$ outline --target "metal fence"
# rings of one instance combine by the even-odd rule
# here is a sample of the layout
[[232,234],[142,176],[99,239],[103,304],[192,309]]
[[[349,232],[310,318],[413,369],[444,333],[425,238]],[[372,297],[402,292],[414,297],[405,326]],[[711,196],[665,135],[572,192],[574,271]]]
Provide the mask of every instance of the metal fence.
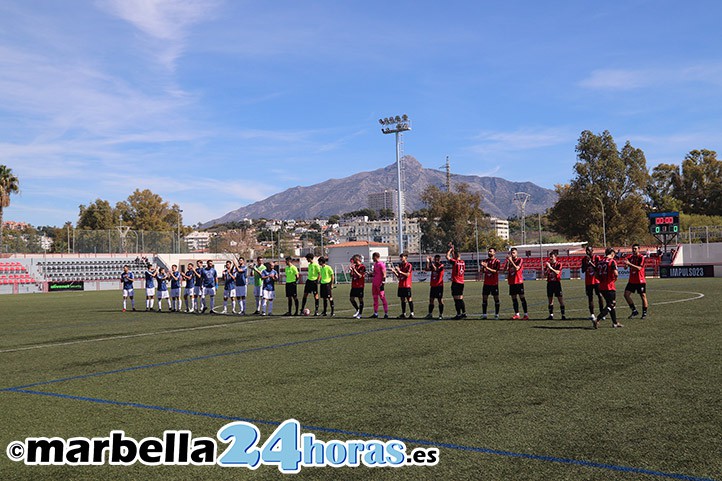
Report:
[[117,230],[95,230],[67,229],[62,236],[52,239],[46,236],[41,232],[34,229],[4,230],[1,252],[6,253],[42,253],[47,252],[68,253],[103,254],[111,253],[132,254],[153,252],[174,253],[189,253],[188,246],[183,237],[172,231],[160,231],[128,230],[124,232]]

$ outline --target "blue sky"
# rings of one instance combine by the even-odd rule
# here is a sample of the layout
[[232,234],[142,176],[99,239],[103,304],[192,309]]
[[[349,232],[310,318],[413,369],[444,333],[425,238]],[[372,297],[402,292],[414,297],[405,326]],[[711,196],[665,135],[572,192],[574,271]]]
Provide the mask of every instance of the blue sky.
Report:
[[393,137],[380,134],[379,117],[408,113],[414,128],[404,138],[404,150],[427,167],[440,168],[449,155],[455,173],[499,176],[514,181],[532,181],[547,188],[571,180],[577,138],[582,130],[610,131],[621,148],[626,139],[645,151],[649,167],[662,162],[680,163],[687,151],[702,148],[722,151],[722,28],[722,2],[711,1],[427,1],[365,2],[277,0],[273,2],[230,0],[108,0],[59,2],[49,0],[0,1],[0,161],[20,177],[22,191],[5,211],[5,219],[45,225],[77,220],[78,206],[102,197],[112,203],[125,199],[135,188],[148,188],[182,207],[186,224],[207,220],[290,187],[311,184],[389,165],[395,160]]

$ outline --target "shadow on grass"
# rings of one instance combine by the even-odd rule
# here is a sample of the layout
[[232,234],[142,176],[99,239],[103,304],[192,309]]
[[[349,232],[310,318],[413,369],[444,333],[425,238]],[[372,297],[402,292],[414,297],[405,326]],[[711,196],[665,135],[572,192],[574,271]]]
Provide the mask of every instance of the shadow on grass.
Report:
[[532,326],[532,328],[536,329],[540,329],[563,330],[594,330],[594,328],[590,326],[589,327],[585,326]]

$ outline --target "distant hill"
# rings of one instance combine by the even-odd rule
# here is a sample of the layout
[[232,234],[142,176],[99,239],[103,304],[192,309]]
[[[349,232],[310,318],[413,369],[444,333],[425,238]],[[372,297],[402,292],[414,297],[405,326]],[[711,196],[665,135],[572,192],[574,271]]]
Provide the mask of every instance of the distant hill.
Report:
[[[325,218],[334,214],[342,214],[367,207],[368,194],[396,188],[397,182],[397,171],[395,163],[384,168],[355,174],[341,179],[332,179],[306,187],[297,186],[271,196],[265,199],[237,209],[204,224],[204,228],[217,224],[238,221],[245,218],[292,219]],[[481,192],[483,198],[482,209],[487,213],[497,217],[506,218],[518,214],[513,199],[515,192],[528,192],[531,196],[526,208],[527,213],[542,212],[553,205],[557,197],[553,190],[543,188],[531,182],[511,182],[501,178],[459,175],[451,174],[452,184],[467,183],[473,192]],[[445,172],[423,167],[415,158],[407,156],[403,164],[404,174],[406,211],[410,212],[422,208],[421,193],[430,184],[441,187],[445,185]]]

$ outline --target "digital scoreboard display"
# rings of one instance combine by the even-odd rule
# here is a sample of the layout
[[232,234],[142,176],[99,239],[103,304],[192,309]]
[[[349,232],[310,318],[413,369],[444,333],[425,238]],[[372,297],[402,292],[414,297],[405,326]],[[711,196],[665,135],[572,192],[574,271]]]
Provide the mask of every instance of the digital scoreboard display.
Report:
[[648,215],[649,219],[649,229],[651,234],[679,234],[679,212],[665,212],[663,213],[653,213]]

